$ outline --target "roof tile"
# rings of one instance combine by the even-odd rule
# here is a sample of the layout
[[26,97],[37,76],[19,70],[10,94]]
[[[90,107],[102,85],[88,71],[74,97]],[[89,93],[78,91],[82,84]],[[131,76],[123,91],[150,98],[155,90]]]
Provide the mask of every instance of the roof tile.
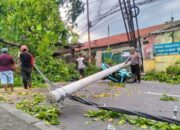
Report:
[[[126,33],[122,33],[122,34],[115,35],[108,38],[108,37],[95,40],[94,40],[90,42],[91,46],[91,48],[96,48],[101,47],[108,46],[108,42],[110,46],[111,45],[112,45],[120,43],[127,42],[128,40]],[[140,36],[145,36],[154,31],[162,29],[164,26],[164,24],[160,24],[162,25],[157,25],[146,28],[145,28],[139,30],[140,34]],[[89,45],[88,42],[83,43],[84,45],[85,46],[80,49],[88,49]]]

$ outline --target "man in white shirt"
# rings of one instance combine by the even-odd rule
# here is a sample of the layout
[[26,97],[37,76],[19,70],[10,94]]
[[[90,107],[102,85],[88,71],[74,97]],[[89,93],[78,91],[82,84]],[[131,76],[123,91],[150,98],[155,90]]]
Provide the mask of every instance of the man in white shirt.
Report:
[[86,66],[85,63],[85,59],[82,54],[79,54],[79,56],[76,61],[77,61],[77,67],[79,71],[80,75],[79,79],[85,78],[84,77],[84,70]]

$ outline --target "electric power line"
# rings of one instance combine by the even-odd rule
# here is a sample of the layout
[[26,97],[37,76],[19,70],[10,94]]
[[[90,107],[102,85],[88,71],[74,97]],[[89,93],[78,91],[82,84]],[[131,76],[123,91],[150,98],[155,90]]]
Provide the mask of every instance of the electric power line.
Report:
[[[102,20],[107,17],[111,15],[120,11],[122,10],[118,9],[112,12],[110,10],[112,10],[112,7],[111,9],[105,13],[103,14],[105,15],[101,15],[103,16],[92,21],[91,22],[91,23],[97,21],[93,26],[92,28],[93,28]],[[160,1],[162,0],[145,0],[147,1],[143,0],[145,1],[141,1],[137,3],[137,5],[141,5],[140,6],[145,4],[149,4],[155,1],[155,2]],[[88,31],[84,31],[84,32],[79,35],[82,35]],[[114,5],[115,9],[116,7],[115,6],[117,5]],[[153,5],[151,8],[154,7]],[[145,8],[143,11],[146,10]],[[148,9],[149,9],[149,8],[148,7]],[[95,29],[93,29],[93,30],[94,30]]]
[[[99,0],[95,0],[90,2],[89,3],[89,4],[93,4],[94,3],[99,2]],[[85,4],[86,6],[86,3]]]
[[[107,11],[102,15],[93,20],[90,21],[93,22],[100,20],[104,18],[104,16],[109,15],[111,15],[111,13],[113,14],[114,9],[115,10],[120,7],[118,6],[120,5],[116,4],[114,5]],[[149,4],[153,2],[162,1],[160,0],[141,0],[143,1],[139,1],[135,4],[139,6],[146,4]],[[83,18],[81,19],[83,19],[87,18],[85,17]],[[108,8],[103,8],[106,9]],[[120,12],[120,9],[119,10]],[[117,11],[115,11],[115,12],[116,12]],[[111,11],[112,11],[112,12],[111,12]]]

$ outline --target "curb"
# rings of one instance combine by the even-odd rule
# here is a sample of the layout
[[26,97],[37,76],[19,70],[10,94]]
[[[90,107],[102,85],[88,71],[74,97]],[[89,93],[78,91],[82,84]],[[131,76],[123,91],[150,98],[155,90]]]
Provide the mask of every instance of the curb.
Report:
[[16,107],[7,103],[0,103],[0,108],[4,109],[5,110],[11,114],[12,115],[23,121],[28,124],[29,124],[39,129],[40,130],[59,130],[61,129],[54,126],[50,125],[47,125],[45,122],[38,119],[32,116],[31,116],[28,114],[20,110],[16,109]]

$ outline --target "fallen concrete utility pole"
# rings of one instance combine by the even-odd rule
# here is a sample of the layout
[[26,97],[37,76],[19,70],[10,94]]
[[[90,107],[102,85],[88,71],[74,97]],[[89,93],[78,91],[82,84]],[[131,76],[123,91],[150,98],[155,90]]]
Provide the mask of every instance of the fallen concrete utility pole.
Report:
[[130,61],[128,64],[122,63],[115,66],[109,68],[100,72],[94,74],[78,81],[72,83],[62,87],[56,90],[50,92],[50,94],[48,96],[49,101],[52,103],[62,100],[69,94],[71,94],[87,86],[96,82],[96,81],[101,79],[119,70],[120,69],[130,65]]

